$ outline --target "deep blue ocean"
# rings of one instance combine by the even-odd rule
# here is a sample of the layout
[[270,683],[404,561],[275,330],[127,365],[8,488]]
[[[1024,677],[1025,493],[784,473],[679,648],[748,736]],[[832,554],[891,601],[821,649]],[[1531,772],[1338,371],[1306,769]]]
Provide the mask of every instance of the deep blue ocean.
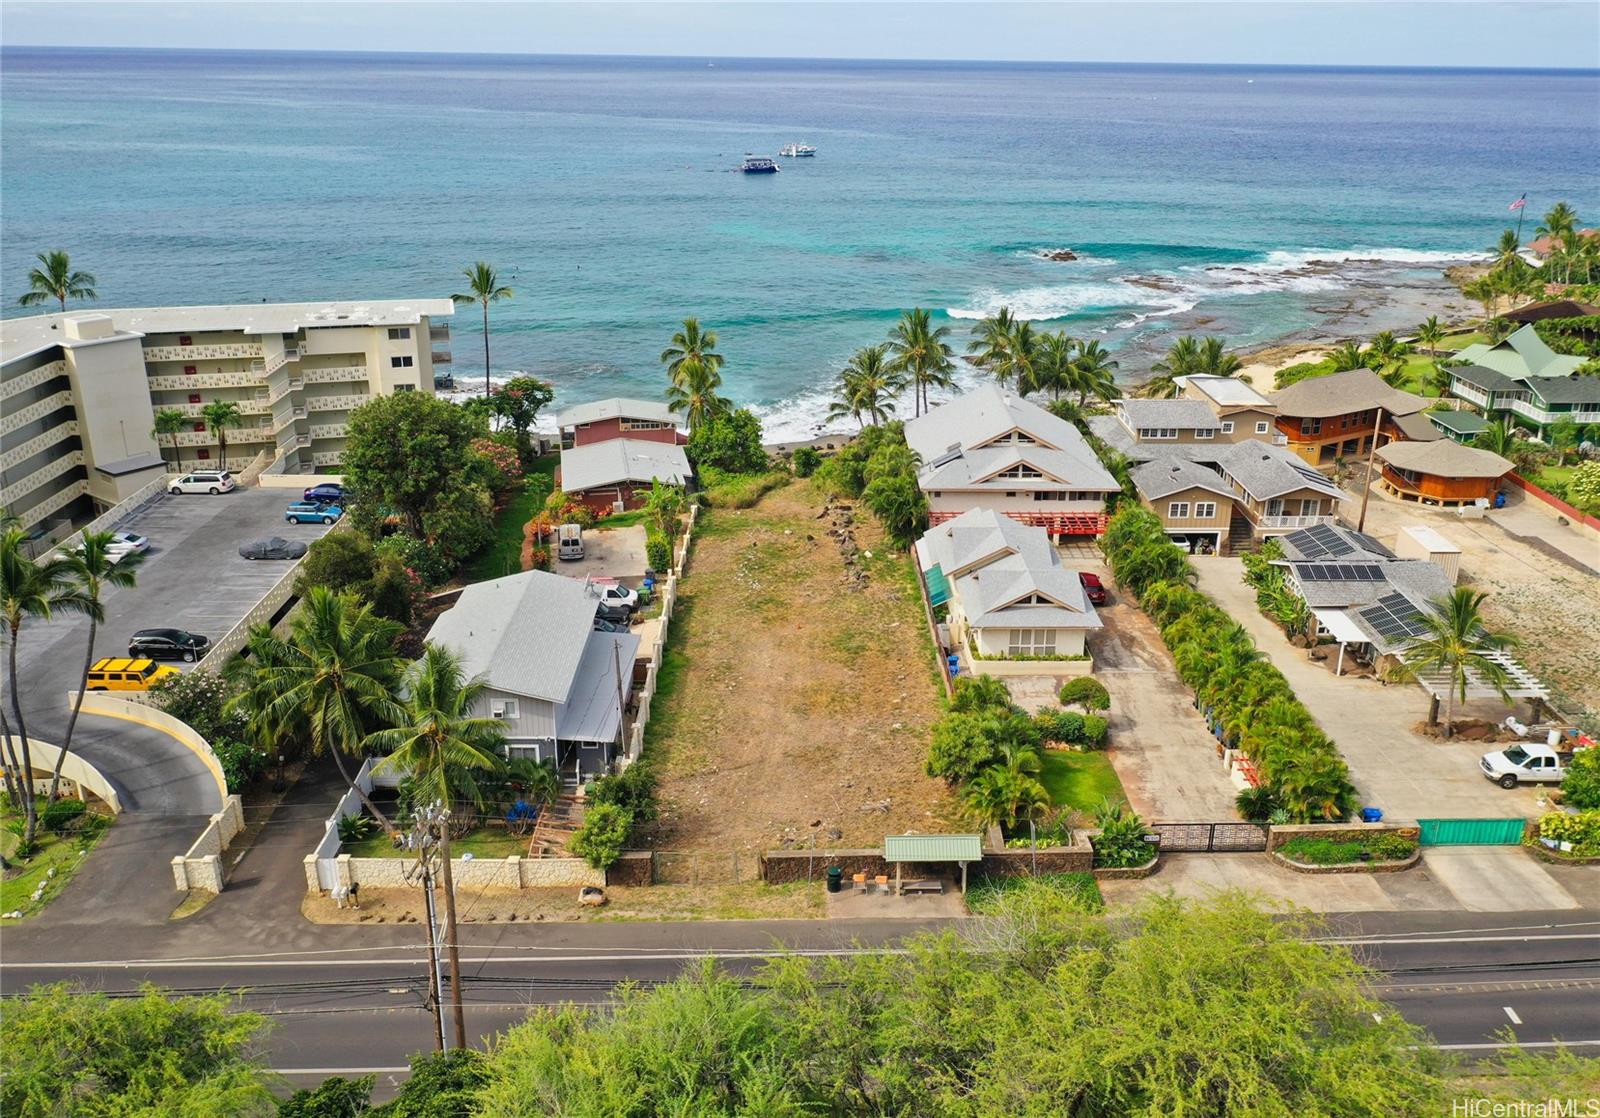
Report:
[[[0,282],[8,316],[34,252],[60,246],[99,278],[100,306],[441,296],[460,289],[460,268],[479,258],[496,264],[517,293],[492,313],[495,375],[525,369],[553,380],[565,402],[616,392],[656,395],[663,379],[656,359],[679,319],[693,313],[720,331],[728,394],[761,408],[775,434],[806,434],[835,371],[854,348],[880,340],[903,307],[933,307],[964,343],[971,320],[1002,306],[1121,351],[1126,373],[1138,374],[1177,331],[1205,330],[1249,346],[1303,334],[1356,335],[1462,305],[1440,278],[1440,267],[1483,250],[1515,217],[1506,206],[1526,191],[1529,223],[1560,198],[1600,224],[1600,73],[1266,68],[10,49],[0,52]],[[456,375],[482,374],[478,314],[468,308],[453,321]],[[762,178],[733,172],[746,152],[771,154],[792,140],[820,151]],[[1057,247],[1080,254],[1070,264],[1041,257]]]

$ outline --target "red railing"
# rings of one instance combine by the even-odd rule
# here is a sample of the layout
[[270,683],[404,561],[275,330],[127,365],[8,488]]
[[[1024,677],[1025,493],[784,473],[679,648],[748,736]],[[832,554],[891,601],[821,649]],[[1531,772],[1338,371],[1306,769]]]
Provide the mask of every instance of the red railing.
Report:
[[[1107,514],[1103,512],[1040,512],[1006,511],[1005,515],[1021,523],[1043,528],[1052,535],[1087,536],[1098,536],[1104,533],[1108,520]],[[934,511],[929,514],[930,527],[956,518],[960,513],[945,511]]]

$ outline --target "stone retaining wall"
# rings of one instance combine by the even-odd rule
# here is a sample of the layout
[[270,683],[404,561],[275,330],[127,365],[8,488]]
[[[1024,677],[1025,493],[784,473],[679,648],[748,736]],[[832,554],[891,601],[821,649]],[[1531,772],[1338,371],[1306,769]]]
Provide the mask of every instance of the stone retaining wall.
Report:
[[1420,837],[1420,829],[1414,824],[1372,823],[1341,824],[1272,825],[1269,829],[1267,851],[1275,851],[1287,842],[1299,838],[1325,839],[1338,842],[1345,842],[1376,833],[1392,833],[1417,841]]
[[1276,852],[1269,854],[1274,861],[1298,873],[1313,875],[1362,873],[1373,874],[1398,872],[1412,868],[1422,859],[1422,852],[1420,848],[1405,860],[1376,862],[1362,861],[1330,865],[1315,865],[1296,861]]
[[654,868],[652,851],[630,851],[624,853],[619,860],[605,872],[606,884],[622,886],[648,886],[654,884]]
[[[593,869],[584,860],[575,858],[528,858],[512,856],[504,859],[475,858],[451,860],[453,882],[457,890],[490,888],[505,889],[605,886],[606,872]],[[405,857],[381,858],[359,857],[341,853],[336,859],[339,884],[346,888],[357,883],[364,889],[408,888],[407,874],[415,865],[414,859]]]

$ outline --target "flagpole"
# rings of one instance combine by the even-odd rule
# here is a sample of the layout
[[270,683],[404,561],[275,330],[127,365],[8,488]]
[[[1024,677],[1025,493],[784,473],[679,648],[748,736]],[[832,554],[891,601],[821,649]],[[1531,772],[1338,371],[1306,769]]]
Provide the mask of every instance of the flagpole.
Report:
[[1524,193],[1518,201],[1522,203],[1518,208],[1519,219],[1517,230],[1517,238],[1519,247],[1521,243],[1521,231],[1526,210],[1526,193]]

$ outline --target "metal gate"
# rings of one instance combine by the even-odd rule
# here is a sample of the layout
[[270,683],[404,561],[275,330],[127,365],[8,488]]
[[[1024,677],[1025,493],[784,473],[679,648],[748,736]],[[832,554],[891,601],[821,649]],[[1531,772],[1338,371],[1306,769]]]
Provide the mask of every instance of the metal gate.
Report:
[[1242,852],[1265,851],[1267,847],[1268,827],[1262,824],[1232,821],[1228,822],[1163,822],[1150,824],[1147,830],[1160,836],[1160,852]]
[[336,858],[318,858],[315,862],[319,888],[327,893],[339,886],[338,865]]
[[1468,845],[1520,845],[1525,829],[1525,821],[1521,819],[1423,819],[1418,821],[1420,830],[1420,845],[1425,846]]

